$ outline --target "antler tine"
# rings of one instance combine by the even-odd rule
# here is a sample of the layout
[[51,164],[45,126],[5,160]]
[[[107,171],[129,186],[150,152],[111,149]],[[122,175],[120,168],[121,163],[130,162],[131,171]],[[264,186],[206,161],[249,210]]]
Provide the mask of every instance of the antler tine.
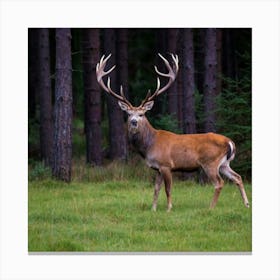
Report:
[[120,87],[122,88],[120,89],[121,95],[116,94],[111,88],[110,79],[110,77],[108,77],[107,82],[108,93],[109,93],[116,98],[121,101],[126,103],[128,105],[132,107],[132,105],[126,98],[123,91],[122,84]]
[[167,67],[169,72],[166,74],[159,71],[158,72],[157,66],[153,66],[155,67],[155,71],[160,75],[165,77],[169,77],[170,75],[170,71],[171,73],[172,69],[167,59],[165,59],[159,52],[158,54],[160,57],[164,62],[166,66]]
[[125,98],[125,96],[123,91],[123,87],[124,86],[120,85],[120,92],[122,97]]
[[149,89],[145,98],[141,103],[142,104],[138,107],[142,107],[148,100],[151,94],[151,90]]
[[175,68],[176,74],[177,74],[179,67],[179,61],[178,56],[176,53],[175,55],[171,53],[172,58],[175,64]]
[[142,103],[143,106],[145,102],[153,100],[155,97],[159,95],[167,89],[169,88],[176,78],[178,72],[179,66],[178,64],[179,62],[178,56],[173,54],[170,54],[172,58],[174,64],[172,68],[171,66],[167,59],[163,57],[159,52],[158,54],[163,61],[168,70],[168,73],[163,73],[158,70],[157,66],[154,66],[155,70],[155,72],[159,75],[163,77],[168,77],[169,79],[168,83],[162,88],[160,90],[160,79],[161,78],[157,77],[157,87],[155,91],[151,96],[149,91],[147,95],[146,97]]
[[121,84],[120,88],[120,92],[123,99],[125,103],[126,103],[131,107],[133,107],[133,105],[129,102],[125,96],[123,89],[123,87]]
[[123,92],[122,85],[121,88],[121,95],[118,94],[114,92],[111,88],[110,82],[110,78],[108,75],[107,83],[107,87],[105,84],[102,78],[112,72],[115,68],[116,67],[115,65],[109,69],[110,70],[105,71],[106,64],[109,59],[111,56],[111,54],[109,54],[106,58],[103,54],[99,62],[96,66],[96,74],[97,80],[100,85],[106,92],[110,94],[114,97],[130,106],[132,106],[131,104],[126,98]]
[[[120,91],[122,98],[126,100],[126,102],[128,102],[130,104],[128,100],[126,98],[123,90],[123,86],[121,84],[120,86]],[[131,106],[132,106],[132,105],[131,104]]]

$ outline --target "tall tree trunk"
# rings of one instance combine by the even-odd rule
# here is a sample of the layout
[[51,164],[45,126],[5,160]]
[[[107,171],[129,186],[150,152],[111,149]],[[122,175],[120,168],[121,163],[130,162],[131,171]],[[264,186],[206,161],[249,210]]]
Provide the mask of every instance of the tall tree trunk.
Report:
[[[198,29],[193,29],[194,40],[195,44],[195,63],[196,67],[195,76],[195,83],[198,91],[201,96],[203,93],[204,75],[204,66],[205,46],[205,35],[206,29],[202,28],[196,28]],[[200,127],[198,130],[202,130]]]
[[[163,54],[165,56],[167,49],[167,29],[165,28],[159,28],[155,29],[155,44],[156,54],[159,53]],[[153,108],[153,113],[154,115],[158,115],[165,114],[167,110],[165,101],[167,96],[163,94],[158,96]],[[156,58],[156,62],[155,64],[161,72],[166,72],[166,68],[161,58],[157,55]],[[161,79],[161,85],[164,81],[164,79]]]
[[[123,113],[119,107],[116,99],[110,95],[106,94],[107,98],[107,106],[109,121],[109,136],[110,148],[109,155],[111,159],[120,159],[124,160],[127,156],[127,150],[125,130],[125,126],[124,122]],[[116,34],[115,29],[109,29],[104,29],[104,47],[106,55],[111,53],[112,55],[111,59],[108,62],[108,70],[111,66],[116,64]],[[116,71],[114,71],[110,73],[111,83],[111,87],[119,93],[119,86],[117,90],[116,79]]]
[[67,27],[62,29],[56,29],[56,72],[55,95],[54,116],[55,120],[54,125],[54,151],[53,174],[58,179],[69,182],[71,179],[71,168],[72,146],[72,78],[71,55],[71,30]]
[[179,59],[179,70],[177,78],[177,94],[178,98],[177,107],[177,117],[179,128],[182,132],[183,130],[183,78],[182,69],[183,61],[182,63],[183,53],[182,47],[183,43],[182,34],[183,34],[183,30],[181,29],[179,32],[179,40],[177,48],[177,52]]
[[37,88],[38,84],[38,75],[35,73],[38,73],[38,29],[36,28],[29,28],[28,31],[28,85],[28,115],[29,119],[34,119],[36,116],[36,92],[38,92]]
[[118,67],[117,76],[117,84],[121,84],[123,87],[124,92],[125,96],[129,99],[128,86],[128,79],[129,81],[128,74],[128,30],[125,28],[119,28],[121,29],[117,29],[117,63]]
[[216,123],[215,112],[215,102],[217,82],[217,61],[216,38],[216,28],[210,28],[206,29],[205,38],[205,53],[204,68],[205,66],[204,73],[204,107],[205,119],[204,128],[205,132],[215,132],[216,130],[215,121]]
[[83,118],[84,109],[82,105],[84,100],[83,76],[83,60],[82,56],[83,54],[81,50],[82,48],[82,30],[84,30],[79,28],[75,28],[71,30],[72,41],[71,44],[72,51],[71,49],[73,55],[72,58],[72,67],[74,70],[72,73],[72,86],[73,106],[72,104],[73,112],[73,118],[77,117],[79,119]]
[[[119,28],[121,29],[117,29],[117,61],[118,68],[117,75],[117,85],[122,85],[124,92],[125,96],[129,99],[129,91],[128,80],[129,82],[128,73],[128,30],[125,28]],[[120,157],[123,159],[126,159],[128,155],[128,145],[126,131],[124,128],[124,138],[120,141],[122,141],[124,146],[123,149],[124,154]],[[122,113],[121,111],[122,115],[124,115],[123,111]]]
[[234,80],[236,79],[236,63],[235,50],[236,50],[234,38],[234,33],[233,29],[229,28],[225,28],[223,34],[224,32],[223,40],[224,50],[225,50],[223,54],[223,62],[225,76],[229,77]]
[[44,161],[46,165],[51,166],[52,162],[53,136],[52,108],[52,94],[51,89],[50,66],[50,59],[49,36],[49,31],[46,27],[38,30],[39,47],[38,58],[39,70],[38,74],[39,78],[39,84],[38,88],[40,100],[40,145],[41,157]]
[[[176,117],[177,117],[178,98],[177,85],[177,80],[175,80],[175,81],[171,86],[168,91],[168,113],[173,116]],[[167,31],[168,43],[167,41],[168,47],[168,52],[175,54],[177,49],[178,29],[174,28],[169,28]]]
[[86,155],[87,163],[94,165],[102,165],[102,142],[101,119],[101,91],[96,79],[95,68],[100,58],[100,48],[99,29],[83,29],[83,39],[82,43],[83,51],[84,84],[85,96],[85,122],[86,144]]
[[216,94],[218,95],[221,93],[222,89],[222,53],[222,32],[223,32],[221,28],[218,28],[217,31],[217,67],[217,90]]
[[183,41],[183,60],[182,77],[183,93],[183,104],[182,108],[183,114],[183,132],[189,134],[196,133],[196,128],[195,105],[195,99],[194,95],[195,91],[194,70],[194,59],[193,36],[193,32],[191,28],[187,28],[181,31],[184,33],[182,37]]

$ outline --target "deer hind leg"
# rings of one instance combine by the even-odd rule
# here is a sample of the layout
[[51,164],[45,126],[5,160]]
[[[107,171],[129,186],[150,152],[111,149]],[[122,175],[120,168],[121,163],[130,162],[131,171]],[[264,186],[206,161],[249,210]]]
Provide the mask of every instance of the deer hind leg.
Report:
[[171,192],[172,184],[172,177],[171,170],[168,168],[164,167],[160,169],[160,174],[161,172],[165,185],[165,190],[167,198],[167,211],[169,212],[171,210],[172,206]]
[[211,180],[214,182],[215,190],[213,198],[211,203],[210,208],[214,208],[216,206],[218,199],[220,195],[220,193],[224,185],[224,182],[221,177],[217,174],[215,180]]
[[225,163],[221,165],[220,170],[220,172],[237,185],[240,191],[243,201],[244,205],[248,208],[249,208],[249,204],[248,199],[246,194],[241,176],[230,168],[229,163],[229,161],[226,161]]
[[156,211],[157,205],[158,197],[161,187],[163,181],[163,177],[159,171],[156,176],[155,186],[154,191],[154,196],[152,210],[155,211]]
[[222,189],[224,185],[224,181],[223,180],[219,174],[217,166],[217,164],[213,164],[212,166],[205,168],[204,167],[205,172],[211,181],[214,185],[215,189],[214,194],[212,201],[210,205],[210,208],[214,208],[216,205]]

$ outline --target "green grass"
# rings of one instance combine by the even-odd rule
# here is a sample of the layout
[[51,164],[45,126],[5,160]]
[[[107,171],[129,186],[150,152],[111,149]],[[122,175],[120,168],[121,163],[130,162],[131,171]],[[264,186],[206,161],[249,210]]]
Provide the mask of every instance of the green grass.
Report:
[[[47,178],[33,179],[29,181],[28,220],[28,246],[30,252],[59,252],[63,251],[96,252],[245,252],[252,251],[251,209],[244,208],[238,189],[233,185],[225,185],[215,210],[210,210],[209,206],[214,192],[213,186],[202,186],[192,182],[175,180],[173,191],[173,208],[170,213],[166,213],[166,198],[163,186],[160,194],[157,212],[152,212],[151,207],[153,195],[153,186],[151,178],[147,178],[148,169],[141,170],[143,176],[131,176],[127,169],[113,168],[109,166],[105,168],[73,170],[76,176],[70,185]],[[245,188],[250,202],[251,200],[251,185],[246,184]],[[83,171],[83,180],[79,175]],[[109,174],[117,173],[116,177]]]

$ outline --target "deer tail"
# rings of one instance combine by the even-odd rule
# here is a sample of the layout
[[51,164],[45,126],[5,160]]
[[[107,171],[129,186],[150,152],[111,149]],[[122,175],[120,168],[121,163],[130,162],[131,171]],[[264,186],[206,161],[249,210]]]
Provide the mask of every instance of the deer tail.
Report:
[[236,150],[234,142],[231,141],[231,139],[228,143],[227,158],[228,162],[229,161],[233,160],[235,156]]

